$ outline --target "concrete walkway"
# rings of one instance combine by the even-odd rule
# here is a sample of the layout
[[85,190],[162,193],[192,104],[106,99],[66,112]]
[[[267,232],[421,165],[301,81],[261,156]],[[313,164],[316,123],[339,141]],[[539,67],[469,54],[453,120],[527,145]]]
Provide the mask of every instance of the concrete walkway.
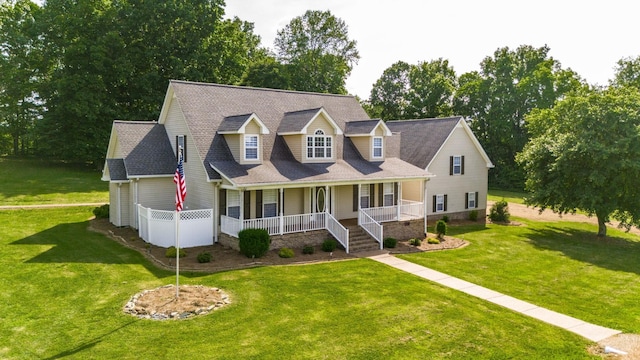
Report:
[[462,292],[507,308],[520,313],[575,333],[592,341],[597,342],[622,332],[620,331],[588,323],[578,319],[552,311],[471,283],[448,275],[398,258],[388,254],[380,254],[367,257],[368,258],[398,269]]

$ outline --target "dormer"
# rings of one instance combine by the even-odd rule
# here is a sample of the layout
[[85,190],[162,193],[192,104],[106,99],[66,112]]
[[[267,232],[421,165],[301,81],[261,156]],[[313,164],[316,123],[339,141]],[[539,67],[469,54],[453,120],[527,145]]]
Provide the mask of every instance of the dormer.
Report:
[[218,129],[217,133],[223,135],[234,158],[239,164],[258,164],[262,162],[263,154],[263,135],[269,134],[269,130],[256,114],[254,113],[241,115],[225,117]]
[[357,149],[363,158],[369,161],[384,161],[386,156],[386,146],[387,138],[393,134],[382,120],[376,119],[374,120],[354,121],[346,123],[345,131],[344,135],[350,138]]
[[307,110],[285,113],[278,129],[278,135],[282,136],[295,158],[302,163],[327,162],[335,162],[336,158],[336,136],[344,134],[343,132],[327,112],[322,108],[316,108]]

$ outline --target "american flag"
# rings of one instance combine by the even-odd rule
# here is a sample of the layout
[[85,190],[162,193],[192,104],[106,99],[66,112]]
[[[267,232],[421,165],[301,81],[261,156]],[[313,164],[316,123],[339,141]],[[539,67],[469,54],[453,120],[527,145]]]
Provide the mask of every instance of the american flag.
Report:
[[173,180],[176,185],[176,195],[175,199],[176,205],[176,210],[179,211],[183,210],[183,207],[186,196],[186,188],[184,171],[183,164],[183,160],[182,149],[180,149],[179,154],[179,158],[177,168]]

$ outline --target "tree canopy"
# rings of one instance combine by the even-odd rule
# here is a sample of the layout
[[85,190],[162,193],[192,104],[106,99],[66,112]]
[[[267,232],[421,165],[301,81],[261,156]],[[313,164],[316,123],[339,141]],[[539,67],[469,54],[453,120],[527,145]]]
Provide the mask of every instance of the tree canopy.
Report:
[[595,90],[567,96],[551,109],[534,109],[525,119],[531,138],[517,158],[523,166],[526,176],[526,188],[530,193],[526,200],[527,204],[561,213],[572,213],[580,210],[597,216],[599,225],[598,236],[606,236],[606,224],[611,218],[620,221],[623,226],[640,225],[640,188],[637,183],[640,176],[640,101],[640,92],[633,88],[610,88],[606,90]]

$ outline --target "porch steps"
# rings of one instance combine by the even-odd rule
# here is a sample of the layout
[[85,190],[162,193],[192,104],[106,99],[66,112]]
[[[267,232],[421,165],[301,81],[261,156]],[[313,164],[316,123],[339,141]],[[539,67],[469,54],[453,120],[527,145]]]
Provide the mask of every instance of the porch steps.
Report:
[[368,252],[377,250],[381,249],[379,243],[374,239],[363,229],[357,225],[348,225],[346,226],[349,230],[349,249],[350,253]]

